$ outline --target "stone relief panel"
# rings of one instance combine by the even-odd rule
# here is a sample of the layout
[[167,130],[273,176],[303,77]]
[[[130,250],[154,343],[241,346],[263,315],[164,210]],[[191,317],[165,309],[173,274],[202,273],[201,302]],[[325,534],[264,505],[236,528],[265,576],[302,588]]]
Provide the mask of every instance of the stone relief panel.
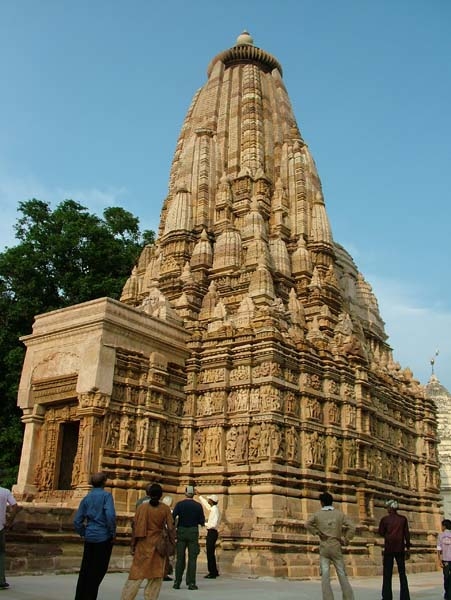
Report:
[[299,380],[301,389],[308,389],[310,388],[318,392],[322,391],[323,383],[321,376],[317,373],[307,373],[305,372],[300,375]]
[[131,451],[135,450],[136,438],[136,422],[134,417],[124,413],[121,417],[120,424],[119,447],[122,450],[127,450]]
[[327,462],[327,466],[332,470],[336,471],[340,471],[342,467],[342,451],[341,440],[336,436],[327,436],[326,442]]
[[196,398],[195,394],[190,393],[192,394],[187,394],[185,401],[183,404],[182,412],[182,416],[186,417],[187,416],[189,417],[194,415],[194,410]]
[[190,442],[191,444],[191,430],[188,428],[183,428],[182,433],[180,440],[179,450],[180,454],[180,460],[182,464],[189,462],[190,458],[191,458],[190,453],[191,447]]
[[217,390],[213,391],[207,391],[201,394],[197,397],[196,408],[196,416],[208,416],[222,413],[224,410],[224,404],[226,396],[226,392],[222,390]]
[[208,369],[201,371],[198,375],[198,382],[202,384],[207,384],[224,382],[226,377],[226,368],[217,368],[215,369]]
[[237,427],[233,426],[226,431],[226,436],[225,457],[227,462],[231,462],[235,460],[236,443],[238,434]]
[[282,409],[282,394],[281,390],[270,385],[262,385],[260,389],[261,399],[261,407],[262,411],[267,412],[280,412]]
[[249,402],[250,392],[249,388],[242,387],[240,388],[232,389],[227,398],[227,413],[244,412],[249,412]]
[[316,430],[312,432],[306,433],[305,456],[305,466],[310,467],[322,467],[325,465],[326,449],[325,439],[323,435],[319,434]]
[[167,424],[159,425],[159,421],[153,417],[143,414],[137,416],[127,413],[112,412],[106,417],[105,422],[104,445],[105,449],[112,450],[118,452],[136,452],[145,454],[149,453],[163,452],[162,447],[166,456],[178,456],[179,452],[178,431],[178,425]]
[[250,461],[258,461],[260,454],[260,448],[261,424],[253,424],[249,429],[249,444],[248,455]]
[[290,414],[296,416],[300,416],[300,404],[299,400],[295,394],[291,391],[285,391],[283,395],[284,399],[285,414]]
[[137,424],[136,431],[137,432],[136,439],[136,450],[139,452],[143,452],[147,451],[150,426],[150,421],[148,417],[144,417],[137,420]]
[[321,377],[317,374],[312,374],[310,378],[310,386],[315,390],[320,391],[322,388],[322,381]]
[[[232,389],[227,396],[227,413],[233,413],[276,412],[282,412],[284,403],[284,391],[269,384],[264,384],[257,388],[241,387]],[[291,404],[289,412],[295,414],[296,408],[295,398],[292,393],[288,398]]]
[[78,399],[80,408],[89,408],[87,407],[103,408],[103,409],[107,407],[109,403],[109,396],[103,394],[97,390],[92,390],[92,391],[84,393],[79,394]]
[[236,429],[236,438],[234,454],[234,462],[243,462],[247,460],[248,456],[248,425],[239,425]]
[[222,428],[217,426],[215,427],[211,427],[207,429],[206,437],[205,452],[205,460],[207,464],[220,464],[221,462],[222,432]]
[[344,440],[344,447],[343,445],[345,461],[344,467],[348,469],[353,469],[357,468],[357,451],[356,440],[348,438]]
[[52,408],[46,412],[44,424],[42,428],[41,435],[42,443],[40,460],[37,467],[35,477],[35,484],[40,491],[44,490],[46,491],[54,489],[57,452],[57,435],[59,424],[55,417],[55,412]]
[[329,402],[328,407],[328,420],[330,424],[336,425],[340,425],[341,421],[341,416],[340,409],[339,405],[335,402]]
[[[214,426],[215,427],[199,428],[194,432],[193,441],[193,462],[198,465],[202,464],[209,465],[222,463],[222,440],[223,432],[222,427]],[[184,453],[186,453],[188,449],[188,443],[187,439],[189,434],[185,433],[184,449]]]
[[106,417],[105,438],[104,444],[106,448],[114,449],[112,450],[118,449],[119,444],[121,421],[121,415],[117,413],[111,413]]
[[269,362],[264,362],[258,365],[253,368],[252,373],[253,380],[261,378],[270,377],[282,377],[282,371],[281,366],[275,362],[271,362],[267,361]]
[[122,403],[126,401],[127,394],[126,393],[126,388],[127,388],[126,384],[115,382],[113,385],[112,398],[115,402]]
[[83,436],[79,436],[78,444],[74,462],[72,474],[71,479],[71,486],[74,490],[81,482],[81,465],[83,453],[84,445],[84,440]]
[[163,393],[159,390],[155,390],[149,388],[149,389],[146,395],[146,404],[145,402],[147,408],[152,409],[163,407],[164,397]]
[[159,452],[161,456],[168,457],[177,457],[178,453],[178,426],[174,424],[166,423],[160,423],[159,432]]
[[348,428],[356,429],[357,421],[357,410],[355,406],[351,404],[349,404],[345,407],[346,417],[346,424]]
[[295,426],[290,426],[285,429],[285,439],[286,457],[287,461],[291,462],[297,465],[301,464],[300,463],[300,438],[299,433]]
[[231,370],[229,377],[230,384],[245,383],[250,383],[251,369],[250,365],[239,365]]
[[[58,485],[57,476],[61,458],[62,447],[61,444],[62,426],[66,423],[78,423],[79,419],[77,416],[77,404],[72,402],[62,406],[54,407],[50,407],[45,410],[44,421],[41,428],[40,455],[35,474],[34,482],[39,491],[49,491],[56,490]],[[74,485],[78,483],[80,467],[80,462],[82,447],[81,437],[79,434],[77,442],[77,448],[74,461],[71,480]]]
[[383,459],[381,450],[373,446],[368,449],[368,465],[369,471],[373,477],[378,479],[382,478],[382,463]]
[[253,388],[250,390],[249,401],[249,412],[252,413],[259,412],[261,409],[261,402],[260,389],[258,388]]
[[260,458],[272,459],[274,460],[284,458],[285,450],[285,441],[282,428],[280,425],[273,423],[261,423],[259,446],[258,454]]
[[240,463],[247,461],[274,460],[287,460],[299,464],[300,460],[300,439],[295,427],[291,426],[285,430],[281,425],[274,423],[254,423],[250,425],[244,424],[231,425],[225,432],[225,458],[227,462]]
[[355,400],[355,390],[353,385],[349,382],[343,382],[341,386],[341,393],[340,395],[349,401],[350,400]]
[[331,395],[331,396],[340,394],[339,393],[339,384],[334,380],[330,380],[326,381],[324,386],[324,390],[327,395]]
[[321,422],[323,421],[323,411],[321,403],[315,398],[310,397],[305,400],[305,415],[306,419]]

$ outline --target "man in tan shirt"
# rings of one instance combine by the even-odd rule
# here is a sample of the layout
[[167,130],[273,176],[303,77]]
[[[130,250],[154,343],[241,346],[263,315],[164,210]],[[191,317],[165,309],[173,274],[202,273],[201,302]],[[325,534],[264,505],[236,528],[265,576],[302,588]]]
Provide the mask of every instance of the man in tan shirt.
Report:
[[343,513],[332,506],[334,497],[329,493],[324,491],[319,497],[322,508],[309,517],[305,525],[307,530],[311,533],[320,537],[320,568],[322,584],[322,592],[323,600],[333,600],[334,598],[330,582],[330,564],[333,562],[342,591],[343,600],[354,600],[354,595],[346,574],[342,553],[342,545],[346,545],[355,533],[355,527],[352,521]]

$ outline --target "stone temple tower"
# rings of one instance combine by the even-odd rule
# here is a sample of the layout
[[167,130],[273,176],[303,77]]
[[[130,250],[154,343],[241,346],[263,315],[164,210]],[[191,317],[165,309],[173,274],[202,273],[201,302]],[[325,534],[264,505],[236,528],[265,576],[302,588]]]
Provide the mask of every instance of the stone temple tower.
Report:
[[437,408],[438,432],[438,455],[440,467],[441,492],[443,499],[443,510],[445,518],[450,518],[451,514],[451,427],[450,423],[451,405],[451,394],[441,383],[433,371],[426,387],[426,393],[427,397],[433,400]]
[[156,243],[145,248],[122,292],[121,303],[105,299],[37,317],[33,333],[24,340],[28,347],[19,397],[27,429],[17,491],[27,502],[59,502],[73,507],[87,485],[89,471],[103,469],[109,473],[118,511],[128,515],[147,480],[157,477],[172,494],[180,494],[187,483],[195,483],[199,491],[219,494],[223,513],[221,569],[289,576],[312,575],[311,540],[303,527],[307,514],[317,507],[317,494],[327,488],[360,528],[348,554],[355,573],[371,573],[381,559],[374,530],[388,497],[396,497],[410,518],[417,568],[435,567],[431,533],[438,529],[440,510],[435,406],[408,369],[403,370],[393,360],[375,296],[347,251],[334,241],[315,164],[298,127],[282,77],[282,67],[272,55],[255,46],[249,33],[242,33],[233,47],[218,54],[209,65],[207,82],[194,97],[181,130],[172,165]]

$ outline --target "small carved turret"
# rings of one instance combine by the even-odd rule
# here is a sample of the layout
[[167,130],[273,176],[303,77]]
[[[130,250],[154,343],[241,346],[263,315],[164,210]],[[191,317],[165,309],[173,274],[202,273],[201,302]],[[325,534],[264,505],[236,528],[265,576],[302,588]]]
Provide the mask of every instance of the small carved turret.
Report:
[[261,257],[257,270],[252,273],[249,286],[249,295],[256,305],[265,304],[270,304],[275,298],[273,279],[269,270],[266,265],[265,257]]
[[237,269],[241,266],[242,256],[242,248],[241,237],[238,231],[232,228],[229,228],[219,235],[214,250],[213,267],[213,272],[225,271],[223,272],[233,271]]
[[194,270],[201,268],[207,269],[211,267],[213,260],[213,252],[212,247],[209,240],[208,235],[205,229],[202,230],[201,236],[199,240],[195,246],[193,252],[190,262],[191,269]]
[[325,271],[334,260],[333,240],[330,226],[321,192],[319,190],[315,195],[312,209],[311,228],[310,233],[309,248],[314,256],[313,262],[317,266]]
[[177,192],[171,203],[169,205],[164,232],[166,234],[176,231],[190,231],[192,227],[191,216],[191,201],[190,194],[186,188],[180,188]]

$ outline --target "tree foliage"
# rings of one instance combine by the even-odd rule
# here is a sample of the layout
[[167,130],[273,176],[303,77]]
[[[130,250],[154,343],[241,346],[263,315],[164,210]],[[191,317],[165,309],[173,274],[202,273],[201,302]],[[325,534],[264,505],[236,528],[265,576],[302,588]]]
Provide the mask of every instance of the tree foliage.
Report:
[[19,204],[20,215],[15,226],[17,245],[6,249],[0,256],[0,443],[3,449],[0,465],[4,483],[9,484],[13,482],[20,457],[21,429],[18,410],[16,406],[17,392],[25,349],[19,338],[31,332],[35,315],[100,297],[107,296],[117,299],[144,244],[153,243],[155,234],[151,231],[140,232],[139,219],[120,207],[105,208],[103,218],[91,213],[83,206],[72,200],[65,200],[52,211],[48,203],[33,199]]

